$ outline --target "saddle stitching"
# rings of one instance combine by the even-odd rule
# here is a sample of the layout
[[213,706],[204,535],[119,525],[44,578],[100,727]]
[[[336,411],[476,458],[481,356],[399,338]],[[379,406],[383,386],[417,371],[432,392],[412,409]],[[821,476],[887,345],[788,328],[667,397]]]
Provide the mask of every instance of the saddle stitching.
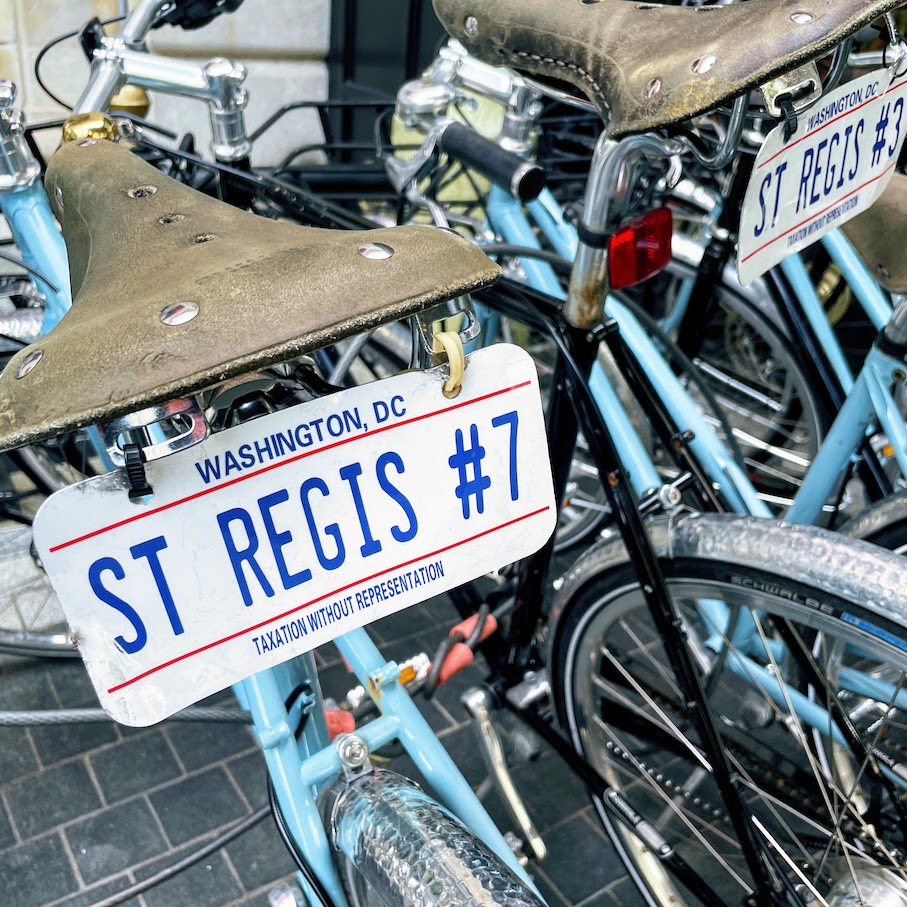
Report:
[[560,60],[550,57],[544,57],[538,54],[515,50],[511,52],[515,56],[539,63],[548,64],[573,71],[579,74],[585,82],[587,82],[608,113],[608,120],[610,121],[612,113],[611,107],[604,94],[601,87],[591,74],[578,64],[573,62]]

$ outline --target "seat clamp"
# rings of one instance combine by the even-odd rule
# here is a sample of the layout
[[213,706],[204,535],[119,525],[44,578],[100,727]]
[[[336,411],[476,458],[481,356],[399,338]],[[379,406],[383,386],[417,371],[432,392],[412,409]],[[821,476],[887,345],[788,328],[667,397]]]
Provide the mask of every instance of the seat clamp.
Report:
[[593,230],[585,226],[580,219],[576,224],[576,229],[578,237],[583,244],[591,248],[600,249],[608,249],[612,234]]

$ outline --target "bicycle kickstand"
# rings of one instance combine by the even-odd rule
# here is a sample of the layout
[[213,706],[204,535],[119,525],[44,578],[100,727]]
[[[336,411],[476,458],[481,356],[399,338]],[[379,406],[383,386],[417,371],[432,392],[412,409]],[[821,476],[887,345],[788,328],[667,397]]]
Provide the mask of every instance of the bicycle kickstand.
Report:
[[527,809],[513,781],[505,756],[503,741],[492,716],[495,707],[493,694],[485,688],[473,687],[464,693],[461,700],[471,718],[487,768],[518,831],[536,859],[543,860],[547,854],[547,848],[529,816]]

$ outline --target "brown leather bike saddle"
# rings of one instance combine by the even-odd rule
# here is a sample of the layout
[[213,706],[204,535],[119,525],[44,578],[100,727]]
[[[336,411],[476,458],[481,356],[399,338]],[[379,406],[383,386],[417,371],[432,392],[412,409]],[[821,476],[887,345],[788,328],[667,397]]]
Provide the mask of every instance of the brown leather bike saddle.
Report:
[[430,227],[398,227],[361,232],[308,228],[269,220],[235,209],[168,178],[124,148],[103,140],[64,145],[52,158],[45,185],[62,225],[70,262],[74,306],[48,335],[15,355],[0,377],[0,451],[196,393],[224,380],[331,343],[493,283],[500,269],[472,244],[450,233]]
[[448,33],[483,61],[571,83],[594,103],[612,137],[643,132],[703,113],[824,53],[866,24],[902,4],[903,0],[756,0],[728,5],[666,6],[627,0],[433,0],[435,11]]
[[907,176],[895,172],[883,193],[869,209],[844,225],[842,229],[881,285],[893,293],[907,293],[907,189]]

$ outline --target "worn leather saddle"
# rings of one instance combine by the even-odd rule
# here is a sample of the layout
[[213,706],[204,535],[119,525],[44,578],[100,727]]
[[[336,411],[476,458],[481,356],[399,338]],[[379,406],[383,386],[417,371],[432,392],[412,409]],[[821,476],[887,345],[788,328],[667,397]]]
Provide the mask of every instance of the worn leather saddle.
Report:
[[433,0],[435,11],[447,31],[483,61],[570,83],[593,101],[612,137],[641,132],[680,121],[714,108],[780,74],[821,55],[866,24],[898,6],[904,0],[756,0],[728,5],[672,6],[629,0]]
[[45,338],[17,353],[0,376],[0,451],[195,393],[232,377],[284,360],[485,286],[496,280],[500,269],[472,244],[448,232],[429,227],[399,227],[358,232],[305,228],[252,215],[205,196],[169,178],[122,147],[106,141],[89,140],[64,146],[52,157],[45,185],[61,222],[68,252],[74,302],[71,310]]
[[844,225],[842,229],[881,285],[893,293],[907,293],[907,176],[895,172],[883,193],[869,209]]

